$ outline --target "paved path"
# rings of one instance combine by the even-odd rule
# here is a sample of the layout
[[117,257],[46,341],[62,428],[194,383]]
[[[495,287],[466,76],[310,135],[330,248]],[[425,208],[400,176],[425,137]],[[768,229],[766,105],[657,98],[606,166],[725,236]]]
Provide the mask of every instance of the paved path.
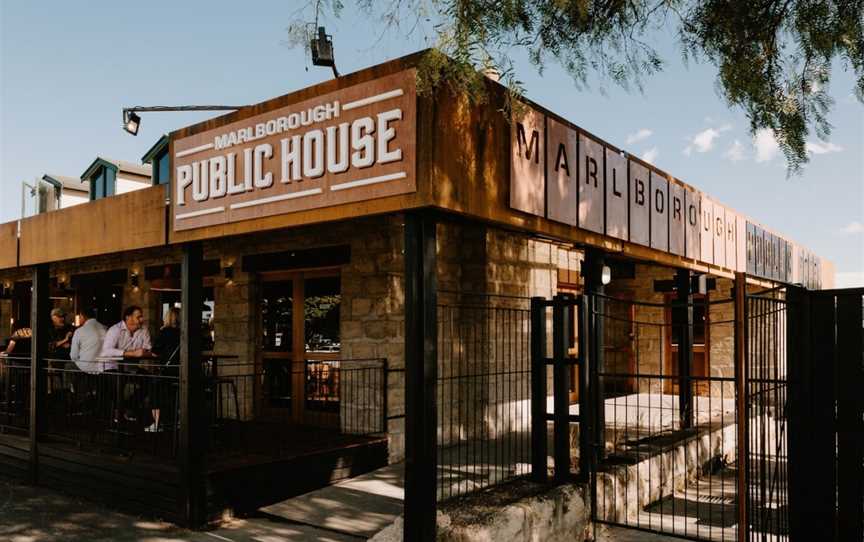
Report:
[[250,517],[233,520],[214,531],[196,532],[187,530],[168,523],[144,519],[109,510],[101,506],[44,488],[13,484],[0,479],[0,540],[7,542],[190,542],[356,542],[365,538],[320,529],[261,513]]

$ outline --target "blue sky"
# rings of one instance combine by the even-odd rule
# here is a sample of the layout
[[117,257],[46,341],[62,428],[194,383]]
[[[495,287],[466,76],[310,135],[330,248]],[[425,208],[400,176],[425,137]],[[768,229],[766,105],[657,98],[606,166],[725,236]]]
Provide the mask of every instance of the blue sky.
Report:
[[[79,176],[97,154],[136,162],[163,133],[208,117],[204,114],[145,114],[138,138],[121,131],[121,107],[133,105],[222,104],[254,103],[331,78],[330,70],[312,67],[301,50],[284,47],[285,29],[298,2],[251,0],[243,3],[222,1],[72,2],[0,1],[0,185],[6,197],[0,198],[0,222],[14,220],[20,212],[20,182],[47,172]],[[801,176],[787,179],[784,160],[769,136],[752,139],[744,113],[729,108],[717,93],[713,66],[692,62],[685,66],[669,31],[659,31],[654,41],[668,63],[664,72],[647,80],[642,93],[593,82],[590,89],[578,91],[563,70],[551,64],[541,77],[520,54],[513,57],[528,96],[597,135],[651,161],[659,167],[718,198],[723,203],[768,225],[836,263],[839,285],[864,285],[864,107],[851,96],[853,76],[837,64],[829,91],[837,103],[829,118],[835,127],[829,144],[811,137],[812,160]],[[348,9],[341,20],[328,22],[328,32],[333,34],[339,70],[348,73],[428,46],[423,31],[410,36],[379,36],[381,27]]]

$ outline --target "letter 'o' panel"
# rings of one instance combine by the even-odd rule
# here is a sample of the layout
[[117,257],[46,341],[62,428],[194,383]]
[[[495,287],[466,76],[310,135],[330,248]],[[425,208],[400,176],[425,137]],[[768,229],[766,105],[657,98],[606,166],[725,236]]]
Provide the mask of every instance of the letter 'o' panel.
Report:
[[629,203],[630,221],[630,242],[650,247],[650,236],[649,187],[649,170],[637,162],[630,160],[629,165],[630,191]]
[[606,214],[605,223],[606,234],[612,237],[623,240],[628,240],[628,192],[627,161],[622,155],[607,148],[605,155],[605,171],[606,187],[605,191],[606,203]]
[[670,207],[669,222],[669,251],[674,254],[685,256],[685,237],[686,213],[685,190],[683,186],[675,182],[669,182],[669,203]]
[[544,163],[541,155],[544,138],[544,115],[536,110],[528,109],[521,120],[513,122],[511,129],[511,164],[510,207],[533,215],[544,216],[545,210]]
[[548,218],[574,226],[577,225],[577,150],[578,132],[552,118],[547,118],[547,137],[546,158],[548,201]]
[[580,133],[579,142],[579,181],[578,224],[580,228],[599,233],[604,233],[604,213],[603,146],[599,143]]

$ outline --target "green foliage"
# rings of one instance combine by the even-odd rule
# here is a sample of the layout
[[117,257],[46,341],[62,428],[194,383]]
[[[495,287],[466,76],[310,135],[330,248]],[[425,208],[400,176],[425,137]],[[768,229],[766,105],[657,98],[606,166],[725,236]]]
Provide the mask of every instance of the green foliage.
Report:
[[[864,0],[461,0],[354,0],[370,18],[383,22],[385,29],[409,35],[432,20],[433,45],[446,56],[432,55],[419,67],[420,93],[444,84],[482,101],[484,85],[477,69],[495,69],[515,97],[523,92],[508,54],[515,50],[524,50],[540,74],[550,62],[560,65],[572,78],[577,88],[586,89],[590,74],[627,89],[641,90],[645,78],[662,71],[664,63],[649,41],[659,32],[675,29],[685,59],[711,62],[718,70],[718,90],[731,106],[742,108],[749,118],[751,131],[770,128],[785,155],[790,173],[797,173],[808,160],[805,142],[812,130],[821,139],[827,139],[832,128],[826,117],[833,104],[827,93],[833,61],[840,59],[841,68],[855,72],[855,95],[864,103]],[[316,19],[326,14],[338,17],[343,5],[339,0],[314,0],[298,13],[314,10]]]

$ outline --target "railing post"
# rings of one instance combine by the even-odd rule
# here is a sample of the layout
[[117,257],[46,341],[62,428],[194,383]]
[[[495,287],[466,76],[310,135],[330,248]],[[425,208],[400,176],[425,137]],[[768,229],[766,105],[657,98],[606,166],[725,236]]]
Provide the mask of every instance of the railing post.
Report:
[[602,281],[602,270],[605,264],[605,256],[603,252],[596,249],[589,249],[585,250],[585,258],[582,272],[589,301],[589,345],[590,381],[589,385],[594,407],[593,411],[592,428],[593,445],[592,464],[594,465],[605,457],[605,380],[603,374],[605,370],[605,333],[604,318],[606,302],[604,297],[605,293],[605,287]]
[[553,299],[553,416],[555,479],[556,483],[564,483],[570,478],[569,415],[568,371],[567,356],[569,333],[569,312],[564,295],[556,295]]
[[32,288],[30,326],[32,331],[30,369],[29,441],[30,445],[30,470],[29,474],[30,482],[34,484],[38,483],[39,476],[38,469],[38,437],[44,426],[43,422],[47,389],[45,375],[42,370],[51,328],[50,311],[49,268],[48,264],[40,264],[33,267],[32,278]]
[[545,299],[541,297],[531,297],[531,326],[530,330],[531,354],[531,435],[532,479],[540,483],[548,482],[547,458],[548,454],[547,443],[547,418],[546,339],[546,322]]
[[413,212],[405,215],[404,257],[405,261],[405,306],[406,426],[405,430],[406,442],[404,524],[403,537],[404,541],[419,542],[435,541],[436,537],[437,485],[437,313],[436,221],[429,213]]
[[689,270],[679,269],[676,275],[676,301],[672,308],[672,326],[678,330],[678,379],[679,415],[681,430],[690,429],[693,425],[693,402],[691,372],[693,352],[694,323],[693,318],[693,297],[691,289],[691,274]]
[[181,306],[180,381],[180,441],[178,457],[183,495],[184,516],[190,527],[201,527],[206,521],[206,456],[208,432],[205,406],[203,369],[201,355],[201,306],[203,302],[202,266],[203,262],[202,246],[200,242],[192,242],[183,246],[181,277]]
[[735,349],[734,353],[737,427],[737,468],[738,472],[737,483],[737,519],[738,523],[737,538],[738,542],[747,542],[749,531],[748,519],[747,515],[749,499],[748,490],[748,467],[747,463],[748,431],[747,400],[746,396],[747,386],[746,382],[747,372],[747,316],[746,279],[745,274],[740,272],[735,275],[734,293],[735,297],[735,327],[734,331]]
[[[588,347],[589,341],[589,309],[587,296],[581,295],[578,300],[578,369],[578,387],[580,442],[580,479],[588,482],[590,473],[594,472],[594,455],[591,449],[594,429],[593,424],[594,417],[591,411],[594,404],[589,397],[592,391],[589,385]],[[597,509],[592,500],[592,511]]]
[[814,473],[810,443],[813,427],[812,390],[810,374],[813,359],[810,349],[810,296],[804,288],[789,285],[786,290],[787,317],[786,342],[788,385],[788,409],[787,416],[788,432],[787,436],[789,514],[789,541],[794,542],[817,539],[819,530],[811,527],[813,520],[810,514],[812,507],[810,489],[814,484],[811,479]]

